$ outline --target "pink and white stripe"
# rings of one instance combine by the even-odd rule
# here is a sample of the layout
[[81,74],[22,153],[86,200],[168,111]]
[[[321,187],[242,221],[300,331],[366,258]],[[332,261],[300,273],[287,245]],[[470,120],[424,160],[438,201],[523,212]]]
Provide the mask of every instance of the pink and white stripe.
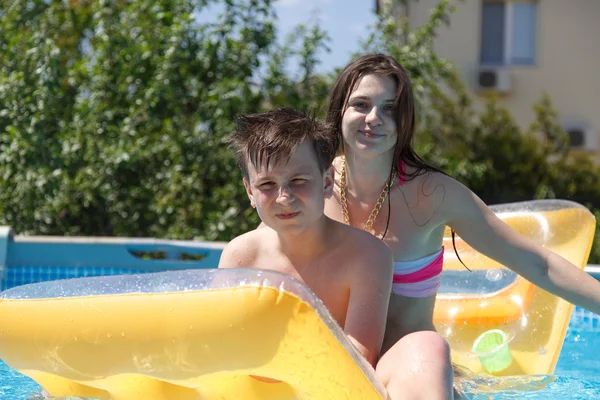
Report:
[[441,283],[441,276],[443,265],[443,260],[444,248],[431,255],[417,260],[394,263],[394,272],[393,285],[392,289],[395,294],[407,297],[420,298],[432,296],[437,293]]

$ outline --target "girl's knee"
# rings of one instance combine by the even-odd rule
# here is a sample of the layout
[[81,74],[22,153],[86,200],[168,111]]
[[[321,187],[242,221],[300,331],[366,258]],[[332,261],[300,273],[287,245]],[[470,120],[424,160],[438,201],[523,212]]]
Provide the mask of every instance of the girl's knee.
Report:
[[415,332],[405,336],[399,342],[403,342],[403,347],[411,349],[415,352],[427,357],[431,357],[435,360],[445,361],[450,362],[451,350],[449,345],[445,338],[444,338],[436,332],[432,331],[421,331],[419,332]]
[[451,361],[450,346],[444,338],[434,331],[421,331],[404,336],[382,356],[376,368],[376,375],[386,387],[392,399],[402,398],[451,399],[452,395],[453,374]]
[[436,332],[432,331],[419,331],[407,335],[402,338],[384,354],[383,354],[376,367],[376,371],[379,378],[387,382],[400,371],[408,371],[413,370],[416,365],[428,365],[428,370],[432,368],[441,372],[451,370],[451,353],[449,344],[443,337]]
[[437,366],[441,370],[451,369],[451,351],[448,342],[440,335],[436,332],[432,331],[419,331],[407,335],[402,338],[384,354],[382,356],[377,366],[376,370],[381,371],[384,375],[388,375],[390,370],[395,370],[399,367],[421,364],[425,363],[431,367]]

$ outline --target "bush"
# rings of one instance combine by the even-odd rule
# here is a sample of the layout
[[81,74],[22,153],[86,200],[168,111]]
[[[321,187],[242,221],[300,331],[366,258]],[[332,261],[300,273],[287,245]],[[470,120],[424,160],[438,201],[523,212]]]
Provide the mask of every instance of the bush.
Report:
[[[278,44],[271,0],[165,0],[161,2],[82,0],[69,2],[49,1],[18,2],[0,14],[0,223],[27,234],[138,236],[226,241],[258,224],[258,218],[246,199],[239,172],[225,143],[237,115],[282,105],[315,110],[324,115],[328,92],[338,70],[325,75],[315,75],[319,52],[327,49],[327,35],[318,25],[300,26],[282,45]],[[588,157],[571,155],[549,98],[545,97],[536,105],[537,121],[528,132],[522,132],[507,112],[491,101],[485,110],[477,114],[453,66],[435,54],[432,46],[437,28],[451,17],[452,8],[447,1],[440,1],[427,24],[414,32],[405,31],[403,23],[383,14],[363,48],[391,53],[407,68],[413,80],[419,111],[418,148],[425,157],[470,187],[488,203],[559,197],[582,202],[599,215],[599,170]],[[195,18],[211,6],[221,11],[217,21],[201,23]],[[600,251],[595,245],[591,262],[600,261]],[[291,74],[285,70],[288,65],[298,66]]]
[[[367,50],[384,52],[394,55],[410,73],[414,84],[419,111],[416,144],[423,157],[469,187],[488,204],[493,204],[540,199],[568,199],[586,205],[596,216],[600,215],[600,169],[588,154],[571,154],[567,135],[557,122],[557,114],[548,95],[544,95],[533,107],[536,117],[535,122],[525,131],[517,125],[507,110],[498,106],[492,96],[482,112],[476,111],[462,81],[452,65],[436,56],[433,50],[433,40],[438,27],[449,20],[454,9],[447,0],[443,0],[432,10],[429,22],[414,32],[407,31],[403,20],[397,20],[384,11],[374,32],[365,46]],[[600,247],[595,240],[589,263],[600,263]]]
[[[72,2],[21,2],[0,13],[0,150],[0,223],[13,226],[18,232],[34,234],[152,236],[176,238],[227,239],[254,226],[258,219],[249,207],[240,176],[224,141],[233,129],[232,121],[238,114],[262,111],[267,103],[284,103],[292,97],[297,106],[311,106],[313,97],[306,95],[314,90],[324,102],[326,87],[312,75],[316,53],[326,39],[318,27],[300,30],[301,49],[293,48],[294,40],[285,46],[276,45],[272,1],[212,1],[172,0],[157,2],[138,1],[86,1]],[[299,88],[282,74],[282,63],[292,57],[301,57],[305,77]],[[217,21],[199,24],[194,17],[211,5],[222,10]]]

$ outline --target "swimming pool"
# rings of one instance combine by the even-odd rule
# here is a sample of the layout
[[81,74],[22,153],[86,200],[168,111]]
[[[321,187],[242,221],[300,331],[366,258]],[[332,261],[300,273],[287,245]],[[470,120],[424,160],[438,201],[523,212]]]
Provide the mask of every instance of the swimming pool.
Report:
[[[179,242],[149,239],[48,238],[24,237],[6,235],[4,260],[0,251],[0,288],[5,289],[33,282],[88,276],[147,273],[175,269],[214,268],[218,261],[223,244],[191,242]],[[600,399],[600,361],[596,361],[596,354],[600,352],[600,317],[576,308],[571,319],[564,345],[554,376],[534,377],[514,379],[474,379],[468,382],[472,399]],[[27,400],[40,398],[40,388],[35,382],[11,369],[0,361],[0,399]],[[0,229],[0,250],[2,246],[2,233]],[[600,267],[594,276],[600,277]]]
[[[575,307],[560,358],[554,375],[532,378],[478,379],[469,385],[472,400],[497,399],[532,399],[536,400],[557,399],[587,400],[596,398],[600,399],[600,360],[597,356],[600,352],[600,316],[588,312]],[[0,361],[0,399],[21,400],[31,400],[41,398],[39,394],[41,389],[35,382],[11,369]],[[536,390],[542,383],[543,389]]]

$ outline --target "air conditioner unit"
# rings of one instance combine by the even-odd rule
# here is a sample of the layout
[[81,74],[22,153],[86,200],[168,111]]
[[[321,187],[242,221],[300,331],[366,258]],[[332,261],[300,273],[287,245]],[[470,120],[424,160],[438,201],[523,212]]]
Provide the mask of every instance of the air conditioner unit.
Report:
[[578,149],[596,152],[596,151],[600,150],[600,141],[597,133],[586,124],[569,124],[564,127],[566,133],[568,134],[570,147],[574,149]]
[[481,92],[490,91],[501,93],[508,93],[511,89],[511,77],[508,69],[503,67],[484,67],[482,66],[478,68],[476,80],[477,80],[476,85],[477,90]]

